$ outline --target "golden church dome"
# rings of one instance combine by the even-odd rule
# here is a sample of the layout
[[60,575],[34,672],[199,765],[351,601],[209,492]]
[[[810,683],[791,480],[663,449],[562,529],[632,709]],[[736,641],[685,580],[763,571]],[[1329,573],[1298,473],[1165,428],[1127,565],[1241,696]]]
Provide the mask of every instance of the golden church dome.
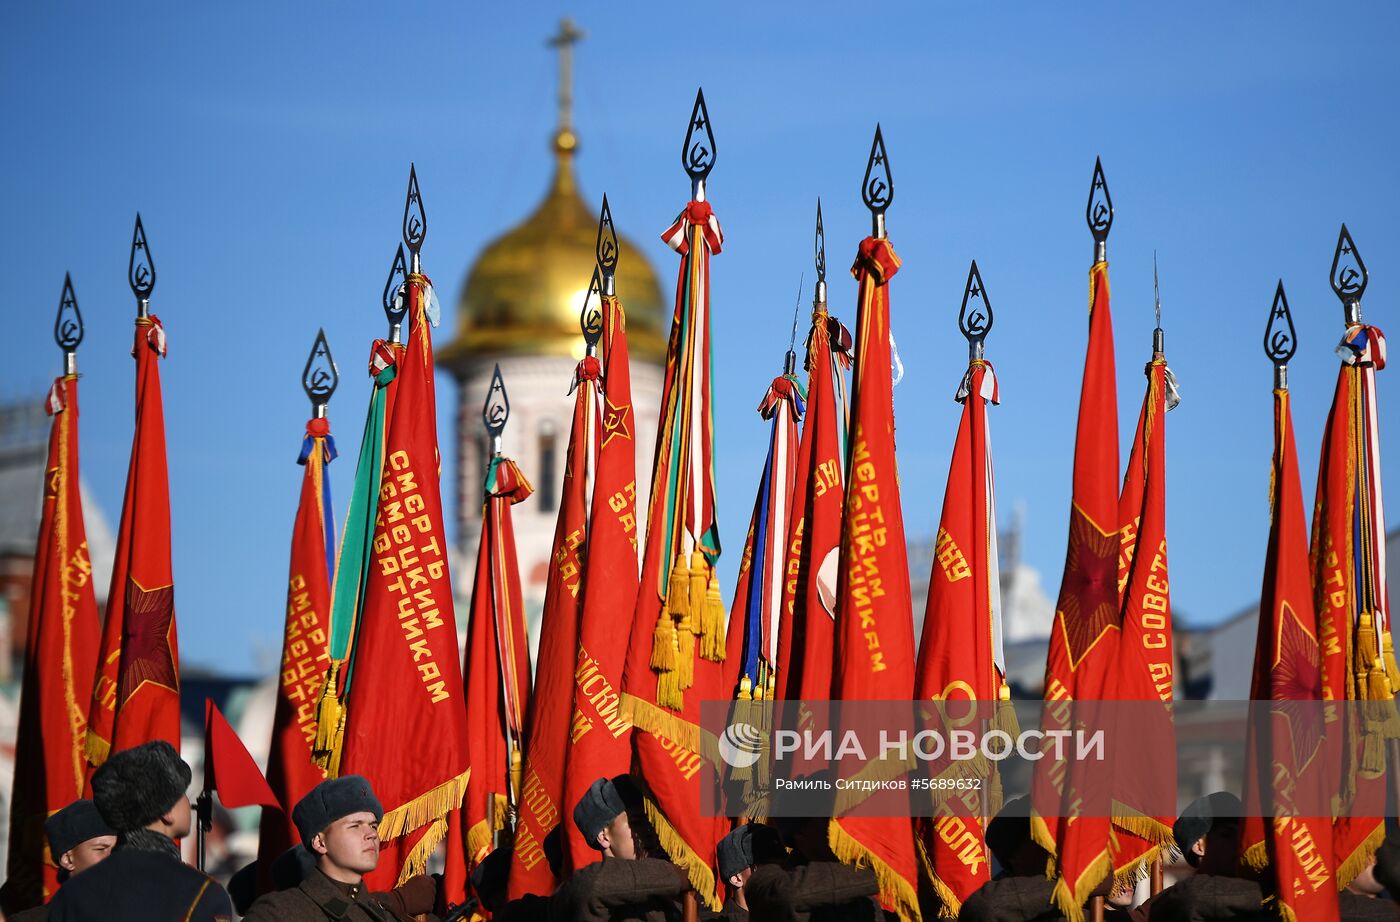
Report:
[[[584,345],[578,319],[596,260],[597,209],[586,204],[578,193],[572,162],[578,141],[569,127],[561,127],[555,137],[556,167],[551,187],[540,205],[523,222],[489,244],[468,272],[457,310],[457,336],[437,352],[439,364],[459,368],[477,355],[553,355],[583,357]],[[615,287],[626,311],[629,352],[634,359],[662,362],[669,333],[670,311],[664,309],[658,280],[648,261],[630,241],[620,235]]]

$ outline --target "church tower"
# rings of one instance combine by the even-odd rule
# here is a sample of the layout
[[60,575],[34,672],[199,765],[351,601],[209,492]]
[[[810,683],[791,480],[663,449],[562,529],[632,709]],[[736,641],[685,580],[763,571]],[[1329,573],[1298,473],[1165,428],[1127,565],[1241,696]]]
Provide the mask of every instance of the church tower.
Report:
[[[456,492],[457,558],[453,561],[459,612],[466,613],[481,529],[484,475],[492,450],[480,416],[495,364],[499,364],[510,401],[510,417],[502,439],[502,452],[515,460],[536,491],[513,511],[532,653],[538,647],[538,629],[574,402],[568,393],[576,364],[585,354],[579,319],[593,268],[601,187],[585,199],[579,192],[573,165],[579,146],[572,119],[572,51],[583,35],[567,18],[550,42],[559,57],[558,126],[553,136],[554,174],[542,202],[525,220],[489,243],[468,271],[457,307],[455,338],[437,352],[438,365],[452,372],[458,385],[456,424]],[[648,496],[669,318],[654,271],[637,247],[619,234],[620,254],[616,277],[617,291],[625,310],[631,363],[640,522]]]

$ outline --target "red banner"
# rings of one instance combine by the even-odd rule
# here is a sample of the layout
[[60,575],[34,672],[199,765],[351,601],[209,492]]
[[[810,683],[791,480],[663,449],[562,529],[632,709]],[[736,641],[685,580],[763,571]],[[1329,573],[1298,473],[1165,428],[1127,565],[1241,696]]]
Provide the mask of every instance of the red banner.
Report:
[[544,840],[564,819],[564,769],[573,718],[581,587],[587,551],[588,492],[597,453],[598,438],[597,383],[600,372],[599,360],[591,355],[578,364],[574,380],[575,403],[542,614],[535,686],[530,698],[524,771],[508,883],[509,899],[517,899],[527,894],[550,895],[556,881],[545,857]]
[[304,468],[300,497],[293,524],[286,615],[278,692],[268,759],[267,780],[286,812],[263,811],[258,852],[260,863],[268,863],[301,840],[290,815],[292,808],[328,774],[312,760],[317,730],[317,706],[328,669],[331,602],[331,570],[334,550],[333,517],[325,468],[336,454],[326,418],[308,420],[299,462]]
[[[907,554],[895,454],[889,282],[901,265],[889,241],[871,237],[862,241],[852,272],[859,283],[856,341],[858,349],[853,371],[851,441],[844,520],[840,548],[840,579],[836,605],[834,698],[846,700],[910,700],[914,690],[915,647]],[[880,887],[882,903],[905,919],[920,919],[913,828],[908,818],[844,816],[830,822],[830,847],[843,862],[872,865]]]
[[97,661],[98,618],[80,492],[77,375],[56,379],[46,405],[52,419],[39,531],[36,546],[15,751],[15,775],[11,798],[6,896],[13,909],[36,906],[50,898],[58,887],[56,857],[48,855],[43,823],[49,815],[82,797],[86,767],[85,750],[87,712]]
[[[994,485],[986,402],[999,403],[997,383],[991,365],[980,359],[972,362],[957,394],[963,408],[952,457],[935,548],[915,683],[915,698],[942,702],[948,712],[980,702],[1009,701],[1001,645],[1001,610]],[[943,803],[939,816],[917,820],[915,827],[923,873],[940,902],[940,915],[955,919],[965,899],[990,879],[984,817],[994,814],[997,804],[982,804],[983,790],[970,790]],[[996,769],[986,762],[964,762],[958,766],[983,778]]]
[[[1283,919],[1328,922],[1339,918],[1331,817],[1301,817],[1289,806],[1300,797],[1299,785],[1311,784],[1324,791],[1331,790],[1320,734],[1296,736],[1285,704],[1271,713],[1267,740],[1254,732],[1253,721],[1246,762],[1241,850],[1244,862],[1255,869],[1272,866],[1275,893]],[[1255,702],[1321,701],[1323,689],[1318,620],[1314,608],[1307,553],[1303,503],[1288,390],[1274,390],[1275,439],[1271,477],[1271,525],[1266,556],[1250,697]],[[1258,818],[1265,813],[1276,817],[1272,820]]]
[[700,814],[700,701],[729,696],[724,686],[725,636],[724,607],[714,567],[720,552],[715,509],[709,279],[709,260],[723,243],[718,223],[708,202],[692,201],[662,237],[681,257],[662,396],[640,584],[623,682],[624,713],[634,724],[634,775],[642,789],[646,812],[670,858],[685,869],[701,900],[717,911],[720,901],[714,871],[716,843],[728,826]]
[[179,750],[180,738],[178,651],[172,571],[169,493],[159,361],[167,352],[162,323],[154,315],[137,320],[133,355],[136,360],[136,422],[128,474],[88,724],[87,755],[93,768],[103,763],[110,754],[155,739],[164,739]]
[[[1045,681],[1046,725],[1062,726],[1076,701],[1100,701],[1113,698],[1120,630],[1120,599],[1116,577],[1119,552],[1118,430],[1114,355],[1106,262],[1097,262],[1090,271],[1090,322],[1077,428],[1067,556],[1048,648]],[[1059,874],[1054,893],[1055,902],[1071,922],[1080,922],[1089,893],[1113,870],[1109,851],[1110,821],[1101,813],[1072,818],[1082,794],[1075,782],[1072,763],[1065,760],[1041,760],[1037,766],[1032,833],[1037,842],[1054,855]]]
[[615,296],[603,296],[604,323],[602,339],[601,432],[596,476],[588,527],[588,546],[574,678],[571,742],[567,756],[563,802],[567,864],[576,870],[596,860],[598,852],[586,844],[571,819],[573,808],[594,780],[627,772],[630,760],[631,722],[621,714],[620,693],[629,636],[630,613],[635,610],[638,590],[638,529],[636,499],[636,420],[631,399],[630,370],[623,306]]
[[529,654],[511,506],[528,498],[533,489],[512,460],[498,457],[492,460],[486,483],[486,503],[473,588],[464,672],[467,702],[468,750],[472,769],[463,806],[466,866],[470,870],[490,853],[495,833],[506,825],[508,806],[520,789],[520,750],[524,700],[530,689]]
[[[414,273],[405,282],[409,328],[407,345],[398,362],[393,413],[386,425],[382,473],[361,612],[354,639],[339,774],[360,774],[369,778],[386,811],[379,830],[383,844],[379,868],[365,879],[373,890],[387,890],[424,869],[429,856],[447,832],[447,815],[461,805],[469,772],[466,747],[466,713],[440,491],[433,361],[426,309],[430,299],[430,281]],[[404,758],[405,741],[412,741],[413,758]]]

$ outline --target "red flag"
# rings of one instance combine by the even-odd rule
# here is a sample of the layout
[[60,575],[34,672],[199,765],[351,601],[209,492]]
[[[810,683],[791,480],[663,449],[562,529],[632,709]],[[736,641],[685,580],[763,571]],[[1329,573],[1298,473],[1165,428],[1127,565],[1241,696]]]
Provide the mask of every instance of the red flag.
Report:
[[204,775],[203,786],[205,791],[217,792],[221,803],[230,809],[253,805],[262,805],[282,810],[282,806],[245,746],[211,698],[206,698]]
[[[1323,760],[1313,758],[1322,744],[1319,736],[1295,736],[1287,709],[1275,708],[1268,718],[1266,739],[1261,739],[1253,718],[1245,774],[1245,816],[1240,846],[1245,863],[1257,869],[1272,864],[1279,908],[1284,919],[1326,922],[1339,918],[1331,817],[1301,817],[1289,806],[1305,765],[1313,763],[1315,770]],[[1323,689],[1318,627],[1309,575],[1303,503],[1288,390],[1274,389],[1275,433],[1271,483],[1271,522],[1259,611],[1259,619],[1250,700],[1277,702],[1322,700]],[[1275,819],[1259,819],[1265,812]]]
[[467,700],[468,750],[472,769],[463,810],[466,866],[471,869],[492,851],[494,834],[506,825],[508,805],[519,802],[521,765],[520,758],[524,700],[530,688],[529,657],[511,507],[529,497],[533,489],[512,460],[497,456],[491,461],[486,480],[486,506],[473,588],[464,673]]
[[300,498],[293,526],[284,642],[268,763],[268,782],[287,810],[280,814],[264,810],[260,824],[259,859],[267,864],[299,841],[299,836],[289,812],[328,773],[312,760],[317,730],[317,707],[328,667],[331,602],[331,577],[335,550],[334,521],[325,466],[337,456],[326,418],[309,420],[298,461],[304,468]]
[[[1100,260],[1090,270],[1090,323],[1077,428],[1067,556],[1048,648],[1044,695],[1048,720],[1056,720],[1057,707],[1077,701],[1100,701],[1111,697],[1120,630],[1120,601],[1117,583],[1119,541],[1117,405],[1107,263]],[[1037,763],[1032,833],[1037,842],[1055,856],[1060,876],[1053,895],[1058,906],[1072,922],[1079,922],[1090,893],[1111,871],[1109,818],[1103,814],[1066,819],[1081,794],[1075,788],[1073,763],[1044,759]],[[1048,801],[1040,794],[1050,786],[1057,793]]]
[[624,713],[634,722],[635,773],[643,794],[646,811],[670,857],[685,869],[700,898],[717,911],[720,904],[713,867],[722,823],[700,815],[700,701],[723,696],[725,645],[724,608],[714,568],[720,552],[715,507],[709,281],[709,260],[723,245],[719,224],[708,202],[692,200],[662,238],[682,256],[666,364],[640,586],[624,676]]
[[1380,476],[1379,426],[1374,373],[1386,366],[1385,338],[1377,327],[1352,322],[1337,350],[1342,359],[1334,399],[1324,433],[1310,551],[1315,599],[1321,631],[1323,695],[1326,700],[1366,702],[1363,721],[1340,728],[1361,743],[1343,750],[1361,757],[1344,765],[1340,793],[1351,808],[1337,820],[1334,838],[1338,884],[1345,885],[1364,869],[1384,836],[1383,817],[1359,808],[1363,804],[1383,804],[1386,741],[1400,737],[1400,723],[1393,697],[1400,686],[1391,640],[1386,579],[1385,525]]
[[20,906],[35,906],[50,899],[58,886],[56,856],[48,856],[43,824],[47,816],[82,797],[84,787],[86,722],[97,658],[98,617],[82,507],[79,472],[77,375],[67,375],[54,381],[46,406],[53,417],[45,473],[41,517],[35,555],[15,754],[15,776],[11,799],[7,894]]
[[[1001,610],[994,485],[986,402],[999,403],[998,386],[990,363],[974,358],[956,394],[963,408],[950,468],[935,549],[915,683],[915,696],[921,700],[936,700],[985,711],[989,703],[1008,700],[1001,643]],[[940,902],[940,915],[955,919],[964,899],[990,879],[984,817],[997,806],[980,802],[981,791],[968,791],[968,798],[941,802],[938,816],[917,819],[915,826],[923,872]],[[979,765],[973,770],[985,778],[989,765]]]
[[632,407],[629,360],[623,307],[616,296],[602,296],[604,319],[602,346],[603,374],[598,386],[601,392],[601,440],[588,527],[588,542],[573,695],[574,713],[566,765],[563,804],[569,864],[575,869],[596,861],[597,851],[586,844],[571,819],[572,810],[595,779],[625,773],[629,768],[631,724],[621,713],[620,692],[629,636],[627,629],[637,600],[636,419]]
[[[408,342],[398,362],[393,412],[387,423],[375,521],[345,697],[346,711],[339,774],[360,774],[369,778],[386,810],[379,832],[384,843],[378,868],[366,878],[371,889],[385,890],[424,870],[428,858],[447,832],[447,815],[460,806],[467,786],[466,715],[440,490],[433,365],[427,309],[431,301],[431,282],[415,272],[404,283],[409,324]],[[411,741],[413,758],[404,758],[405,741]]]
[[[914,690],[915,647],[907,555],[895,455],[889,282],[901,264],[888,240],[868,236],[861,244],[852,272],[859,282],[856,340],[858,350],[853,373],[851,445],[840,556],[840,579],[836,606],[834,699],[910,701]],[[909,818],[844,816],[833,819],[828,830],[832,849],[843,862],[869,864],[877,875],[883,903],[904,918],[919,919],[914,839]]]
[[1159,350],[1146,368],[1148,383],[1119,503],[1120,539],[1118,582],[1122,594],[1121,635],[1115,696],[1118,700],[1163,703],[1161,711],[1134,708],[1135,732],[1154,740],[1154,747],[1141,747],[1125,756],[1131,762],[1114,775],[1131,781],[1134,797],[1114,805],[1113,866],[1118,879],[1135,881],[1164,850],[1172,848],[1174,815],[1144,816],[1134,805],[1146,803],[1149,789],[1154,803],[1173,802],[1177,791],[1174,761],[1159,758],[1175,738],[1170,709],[1173,697],[1173,641],[1165,523],[1165,414],[1177,405],[1176,382]]
[[544,841],[563,819],[564,768],[573,717],[582,573],[588,554],[587,543],[588,495],[598,444],[598,415],[596,386],[601,367],[596,357],[590,355],[578,364],[574,378],[575,403],[541,622],[536,681],[530,700],[526,739],[526,758],[508,880],[509,899],[517,899],[527,894],[548,895],[554,891],[555,878],[545,858]]
[[136,360],[136,422],[127,481],[88,724],[87,755],[94,768],[105,761],[109,753],[156,739],[164,739],[179,750],[180,734],[178,651],[171,558],[170,509],[159,361],[166,353],[166,338],[160,319],[153,315],[137,319],[133,355]]

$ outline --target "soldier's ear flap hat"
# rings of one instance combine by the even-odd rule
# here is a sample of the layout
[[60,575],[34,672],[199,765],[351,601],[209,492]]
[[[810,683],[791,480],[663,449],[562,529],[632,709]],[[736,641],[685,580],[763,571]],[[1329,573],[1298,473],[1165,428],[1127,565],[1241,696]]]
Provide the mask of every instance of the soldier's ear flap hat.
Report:
[[717,845],[717,862],[721,878],[725,881],[751,867],[755,864],[753,849],[753,824],[744,824],[731,831]]
[[304,844],[309,848],[311,840],[335,821],[355,813],[368,812],[373,814],[377,823],[382,820],[384,811],[366,778],[358,775],[346,775],[335,779],[328,779],[320,783],[295,805],[292,817]]
[[103,820],[119,834],[143,828],[159,819],[168,812],[185,796],[191,780],[191,770],[168,741],[156,740],[113,754],[97,769],[92,778],[93,801]]
[[626,812],[625,803],[612,782],[605,778],[599,778],[593,782],[575,807],[573,813],[574,822],[585,840],[593,849],[602,850],[597,840],[598,834],[618,816]]
[[59,810],[45,820],[44,826],[52,857],[55,862],[65,853],[87,840],[116,833],[102,818],[92,800],[80,799]]

